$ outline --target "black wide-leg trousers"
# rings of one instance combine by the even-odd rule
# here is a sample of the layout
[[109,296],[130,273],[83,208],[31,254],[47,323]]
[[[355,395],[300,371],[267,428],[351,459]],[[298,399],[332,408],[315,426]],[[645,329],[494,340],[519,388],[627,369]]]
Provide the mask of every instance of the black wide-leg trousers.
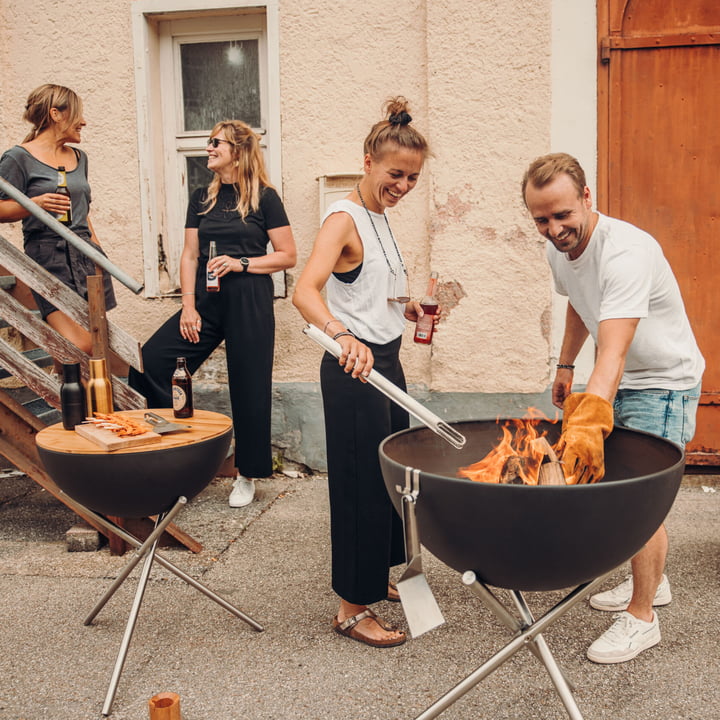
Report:
[[228,382],[235,439],[235,464],[242,475],[253,478],[266,477],[272,474],[271,419],[272,375],[275,324],[273,306],[273,285],[270,275],[231,274],[222,278],[220,293],[206,293],[203,282],[197,284],[196,307],[202,320],[199,343],[192,343],[181,337],[179,325],[181,312],[176,313],[161,326],[142,348],[144,370],[142,374],[131,368],[128,383],[146,397],[150,408],[172,407],[171,380],[177,357],[186,357],[189,371],[192,375],[224,339],[226,347]]
[[[405,558],[402,522],[391,502],[385,487],[378,457],[378,446],[386,436],[410,426],[407,413],[370,385],[351,378],[339,365],[337,359],[326,353],[321,364],[321,384],[325,417],[332,548],[332,588],[341,598],[354,604],[365,605],[382,600],[387,596],[389,568],[403,562]],[[406,385],[399,357],[401,337],[385,346],[367,343],[375,357],[375,369],[404,390]]]

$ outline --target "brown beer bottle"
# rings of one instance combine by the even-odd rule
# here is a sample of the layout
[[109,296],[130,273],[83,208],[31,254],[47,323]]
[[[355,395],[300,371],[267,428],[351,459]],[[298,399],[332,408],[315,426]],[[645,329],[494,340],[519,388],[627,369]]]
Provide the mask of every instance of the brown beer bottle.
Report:
[[[208,269],[206,275],[206,288],[207,292],[219,292],[219,283],[220,285],[219,277],[213,272]],[[216,257],[217,254],[216,241],[210,241],[208,260],[209,261]]]
[[422,317],[417,320],[414,341],[421,344],[431,344],[434,330],[434,317],[436,314],[439,306],[437,301],[434,296],[438,279],[438,272],[431,272],[426,294],[420,303],[424,314]]
[[172,377],[172,400],[174,417],[179,418],[188,418],[193,416],[192,379],[186,365],[186,357],[177,357],[177,365]]
[[[71,195],[67,186],[67,180],[66,171],[64,166],[58,166],[58,185],[54,193],[64,195],[71,199]],[[56,216],[59,222],[67,226],[72,225],[72,206],[70,206],[67,211],[57,214]]]

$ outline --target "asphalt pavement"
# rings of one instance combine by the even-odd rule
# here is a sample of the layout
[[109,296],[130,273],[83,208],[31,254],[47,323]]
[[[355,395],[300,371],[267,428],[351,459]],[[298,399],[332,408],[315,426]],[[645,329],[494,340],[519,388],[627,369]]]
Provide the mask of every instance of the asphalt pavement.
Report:
[[[244,509],[228,508],[229,479],[217,478],[177,517],[177,525],[204,544],[197,555],[182,547],[164,548],[161,554],[264,626],[260,633],[157,564],[153,568],[110,715],[114,720],[148,720],[148,700],[161,691],[179,694],[183,720],[411,720],[492,656],[512,638],[509,633],[462,583],[459,575],[424,551],[425,571],[447,623],[397,648],[374,649],[335,635],[330,624],[338,605],[329,582],[329,539],[326,476],[291,472],[258,482],[257,500]],[[82,622],[131,555],[112,557],[106,546],[95,552],[68,552],[64,533],[76,522],[72,513],[24,476],[0,473],[0,602],[3,606],[0,639],[0,720],[99,720],[140,572],[137,567],[88,627]],[[659,611],[663,641],[628,664],[597,666],[584,657],[588,646],[613,620],[582,601],[548,629],[544,638],[575,689],[576,702],[585,720],[706,720],[720,717],[720,484],[716,475],[687,476],[666,522],[671,541],[667,567],[674,601]],[[491,719],[496,720],[556,720],[568,716],[542,664],[524,648],[444,711],[441,720]],[[537,616],[552,606],[564,593],[527,593],[527,603]],[[405,623],[401,605],[382,601],[374,609],[389,621]],[[623,579],[628,567],[618,569],[603,587]],[[498,597],[512,607],[503,590]]]

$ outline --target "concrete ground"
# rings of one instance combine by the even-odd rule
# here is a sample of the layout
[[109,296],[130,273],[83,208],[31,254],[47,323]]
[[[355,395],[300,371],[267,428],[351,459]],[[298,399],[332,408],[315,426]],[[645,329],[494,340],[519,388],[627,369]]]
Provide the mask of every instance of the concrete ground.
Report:
[[[228,508],[229,479],[216,479],[178,516],[178,524],[205,545],[198,555],[181,548],[162,550],[163,554],[265,626],[265,632],[257,632],[157,565],[153,570],[110,717],[116,720],[143,720],[149,717],[148,700],[157,693],[171,691],[180,695],[183,720],[377,720],[413,719],[510,640],[508,632],[461,583],[458,575],[425,552],[425,570],[447,623],[399,648],[376,650],[333,634],[330,624],[338,602],[329,585],[329,547],[325,476],[280,476],[258,483],[257,500],[245,509]],[[0,639],[0,720],[85,720],[99,718],[136,586],[137,568],[89,627],[82,625],[85,617],[129,557],[111,557],[106,547],[96,552],[67,552],[64,533],[75,521],[71,512],[23,476],[0,476],[0,602],[3,606]],[[583,600],[546,632],[546,641],[575,687],[577,702],[585,720],[704,720],[720,717],[720,521],[720,485],[716,476],[687,476],[667,521],[671,541],[668,567],[674,598],[672,604],[659,610],[663,641],[627,664],[602,667],[585,660],[586,647],[610,624],[612,616],[592,610]],[[496,720],[553,720],[568,717],[542,665],[524,649],[440,715],[445,720],[486,718]],[[537,616],[560,598],[561,593],[529,593],[527,601]],[[404,623],[401,606],[383,601],[375,608],[388,620]],[[616,570],[612,581],[622,579],[625,569]]]

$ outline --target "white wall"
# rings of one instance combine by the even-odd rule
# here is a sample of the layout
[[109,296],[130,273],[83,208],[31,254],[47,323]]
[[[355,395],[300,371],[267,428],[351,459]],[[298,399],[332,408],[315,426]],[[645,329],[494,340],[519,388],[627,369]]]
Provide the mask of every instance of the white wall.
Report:
[[[552,0],[552,45],[551,68],[552,97],[551,130],[551,152],[566,152],[576,157],[585,170],[587,182],[595,199],[597,175],[597,11],[595,0]],[[562,339],[567,300],[553,292],[552,349],[553,363],[557,359]],[[593,342],[588,340],[576,363],[575,380],[579,383],[586,382],[593,365],[594,353]]]

